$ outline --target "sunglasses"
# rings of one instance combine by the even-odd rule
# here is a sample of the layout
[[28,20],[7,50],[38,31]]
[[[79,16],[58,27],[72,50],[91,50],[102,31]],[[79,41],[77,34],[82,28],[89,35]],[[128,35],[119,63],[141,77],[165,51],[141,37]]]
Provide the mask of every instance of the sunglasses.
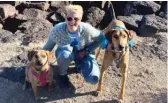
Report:
[[76,18],[68,17],[67,16],[67,21],[72,21],[74,19],[76,21],[80,20],[79,19],[79,18],[74,17]]

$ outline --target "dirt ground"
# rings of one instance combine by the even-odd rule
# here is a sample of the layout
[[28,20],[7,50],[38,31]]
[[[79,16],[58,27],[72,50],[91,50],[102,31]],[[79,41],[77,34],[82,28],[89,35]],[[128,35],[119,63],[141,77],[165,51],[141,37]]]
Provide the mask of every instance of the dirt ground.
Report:
[[[167,103],[167,33],[160,33],[153,37],[144,37],[134,36],[134,47],[130,51],[130,56],[127,82],[126,84],[125,103]],[[21,46],[20,44],[21,42],[16,40],[11,43],[0,43],[0,92],[0,103],[35,103],[35,99],[33,95],[33,92],[31,87],[24,91],[22,89],[24,78],[24,70],[27,59],[26,57],[27,51],[37,47],[42,47],[44,42],[35,43],[31,43],[27,46]],[[53,67],[55,70],[55,87],[53,92],[49,93],[46,87],[39,88],[39,92],[43,97],[47,97],[42,100],[38,103],[116,103],[121,87],[120,83],[121,79],[121,75],[120,70],[115,67],[114,63],[108,68],[105,74],[103,84],[103,91],[100,96],[96,97],[93,94],[96,89],[97,85],[92,85],[85,82],[82,88],[79,80],[84,79],[78,74],[73,73],[69,75],[71,81],[77,89],[75,90],[64,90],[59,87],[57,76],[57,71],[58,69],[54,63]],[[100,65],[103,57],[103,52],[102,52],[98,62]]]

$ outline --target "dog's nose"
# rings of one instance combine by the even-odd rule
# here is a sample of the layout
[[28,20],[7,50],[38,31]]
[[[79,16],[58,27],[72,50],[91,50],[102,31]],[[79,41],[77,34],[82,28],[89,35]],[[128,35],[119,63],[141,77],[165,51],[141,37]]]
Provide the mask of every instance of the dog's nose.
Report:
[[43,64],[39,61],[36,61],[36,63],[39,67],[40,66]]
[[123,45],[119,45],[119,49],[121,50],[125,48],[124,47]]

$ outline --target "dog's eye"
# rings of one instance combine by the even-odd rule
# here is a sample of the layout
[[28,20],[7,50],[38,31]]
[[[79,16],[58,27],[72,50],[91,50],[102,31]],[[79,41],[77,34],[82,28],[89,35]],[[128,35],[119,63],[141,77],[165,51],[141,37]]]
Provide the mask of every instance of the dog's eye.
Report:
[[118,39],[118,36],[116,35],[113,36],[115,37],[113,38]]
[[124,38],[126,38],[126,36],[124,35],[121,36]]
[[45,55],[41,55],[42,59],[43,58],[47,57]]
[[38,57],[38,55],[35,55],[36,60]]

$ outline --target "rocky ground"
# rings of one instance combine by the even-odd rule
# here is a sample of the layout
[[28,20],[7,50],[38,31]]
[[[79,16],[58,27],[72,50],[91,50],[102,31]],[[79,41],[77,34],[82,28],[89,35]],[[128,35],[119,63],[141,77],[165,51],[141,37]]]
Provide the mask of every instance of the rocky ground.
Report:
[[[20,12],[13,17],[8,17],[3,19],[1,23],[3,28],[0,31],[0,72],[0,99],[1,103],[35,103],[35,99],[33,95],[33,92],[31,87],[24,91],[22,89],[24,78],[25,77],[24,72],[25,66],[27,62],[27,54],[28,50],[40,48],[43,46],[47,38],[49,32],[55,23],[57,23],[62,20],[60,15],[64,14],[59,14],[59,19],[52,19],[53,17],[49,19],[48,15],[52,13],[50,9],[54,9],[54,3],[50,3],[50,7],[45,12],[41,6],[33,6],[33,8],[27,8],[26,4],[22,4],[22,9],[17,6],[19,11]],[[137,31],[144,29],[146,30],[145,26],[135,24],[135,20],[134,16],[130,20],[131,24],[128,24],[128,19],[124,19],[127,26],[129,28],[133,27],[137,33],[134,37],[134,47],[130,49],[130,61],[128,72],[128,76],[126,86],[125,103],[167,103],[167,28],[161,28],[162,24],[167,26],[167,23],[160,23],[160,22],[168,19],[163,18],[164,20],[159,19],[151,21],[156,26],[160,25],[159,32],[153,34],[145,35]],[[81,86],[81,80],[83,80],[80,74],[72,73],[69,74],[69,77],[76,90],[69,89],[69,90],[62,89],[59,87],[57,75],[58,75],[58,68],[56,63],[52,63],[52,68],[54,68],[54,72],[55,86],[54,91],[50,93],[47,90],[47,86],[39,89],[41,95],[46,98],[38,102],[43,103],[117,103],[117,99],[120,91],[121,85],[121,74],[119,69],[117,69],[113,63],[108,69],[105,74],[103,84],[103,91],[100,96],[96,97],[93,94],[96,89],[97,85],[92,85],[85,82],[83,86]],[[102,30],[106,24],[102,24],[103,18],[99,22],[89,21],[86,16],[84,21],[90,22],[94,26]],[[102,51],[98,61],[101,68],[101,64],[103,57],[104,52]],[[156,14],[159,2],[156,4],[150,3],[154,5],[153,12]],[[142,13],[141,14],[138,19],[142,19],[141,16],[147,15],[137,10],[136,17],[138,13]],[[115,1],[114,5],[115,9],[120,9],[115,6],[121,3]],[[88,14],[96,9],[92,7],[92,8],[87,11]],[[153,33],[156,29],[156,27],[152,27],[152,24],[150,29]],[[62,10],[61,7],[57,7],[57,14]],[[105,14],[104,18],[107,17],[107,13],[100,12],[101,15]],[[151,24],[148,22],[143,22],[143,25]],[[146,13],[149,14],[153,14],[152,11]],[[138,6],[134,6],[134,9],[138,8]],[[127,15],[131,12],[125,12]],[[124,16],[128,18],[133,16]],[[117,12],[118,16],[121,12]],[[30,4],[35,5],[35,3]],[[91,6],[96,6],[92,4]],[[45,10],[47,7],[45,5]]]

